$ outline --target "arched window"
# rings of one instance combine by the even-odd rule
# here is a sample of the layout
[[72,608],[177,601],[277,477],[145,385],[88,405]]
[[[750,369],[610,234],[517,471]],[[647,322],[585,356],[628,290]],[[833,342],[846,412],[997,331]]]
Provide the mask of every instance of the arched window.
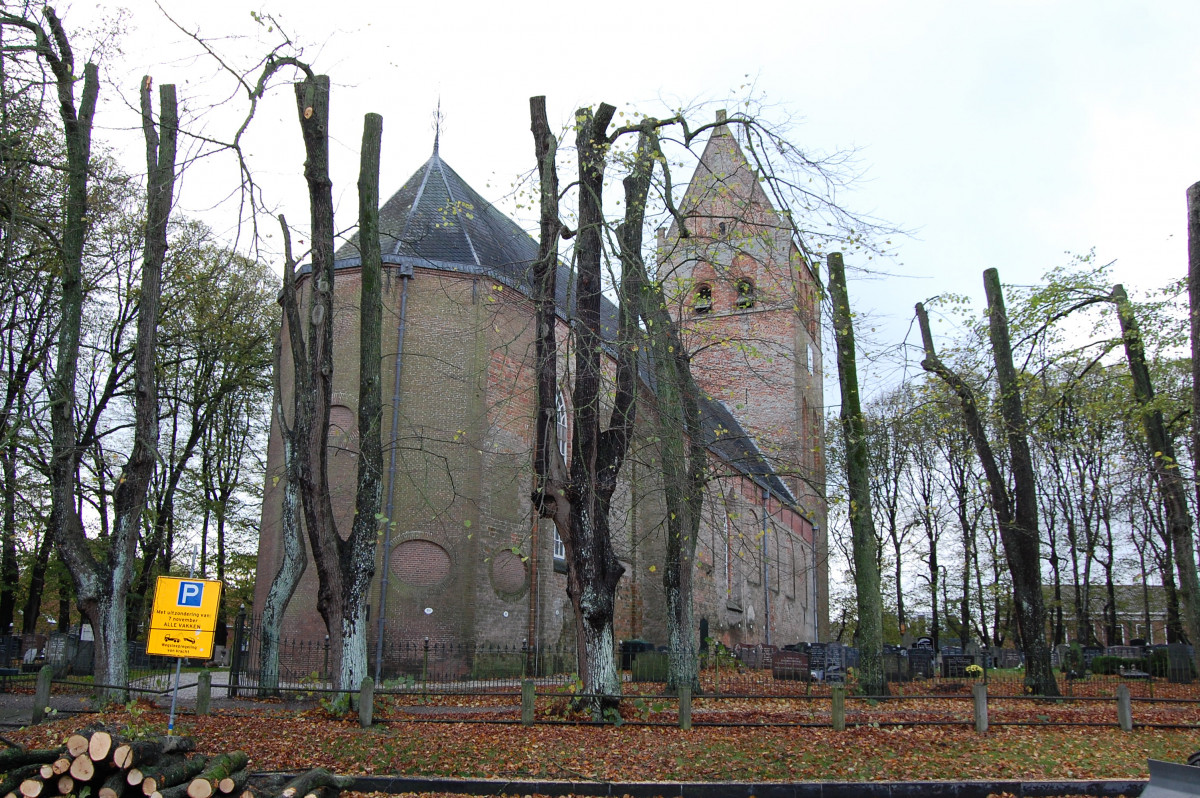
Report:
[[707,283],[701,283],[696,286],[695,293],[695,299],[693,309],[696,314],[707,314],[712,308],[712,286]]
[[[559,452],[565,464],[568,460],[569,444],[569,425],[567,403],[563,393],[560,389],[556,395],[556,433]],[[555,571],[566,573],[566,554],[565,545],[556,526],[552,526],[552,555]]]
[[565,462],[568,458],[569,444],[569,425],[567,407],[563,393],[559,391],[556,397],[556,433],[559,452]]
[[739,309],[745,309],[752,308],[755,303],[755,287],[753,281],[748,278],[737,278],[736,285],[737,294],[736,307]]

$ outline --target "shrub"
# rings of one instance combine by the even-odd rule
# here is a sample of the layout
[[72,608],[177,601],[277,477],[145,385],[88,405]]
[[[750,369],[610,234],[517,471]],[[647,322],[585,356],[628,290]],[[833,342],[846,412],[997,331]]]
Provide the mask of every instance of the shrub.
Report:
[[1096,675],[1115,675],[1120,673],[1122,668],[1126,670],[1145,669],[1145,659],[1132,659],[1115,656],[1100,655],[1093,658],[1090,667],[1091,672]]

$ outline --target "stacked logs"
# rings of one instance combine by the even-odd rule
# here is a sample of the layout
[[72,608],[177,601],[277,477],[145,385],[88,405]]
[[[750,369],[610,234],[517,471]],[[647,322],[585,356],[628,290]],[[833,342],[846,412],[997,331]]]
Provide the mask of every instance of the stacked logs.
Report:
[[334,798],[351,784],[352,779],[335,776],[320,768],[306,772],[285,783],[252,784],[247,766],[250,758],[243,751],[233,751],[209,757],[194,753],[195,745],[191,738],[175,737],[125,741],[102,728],[88,728],[70,736],[62,748],[35,750],[13,747],[0,753],[0,798],[222,798]]

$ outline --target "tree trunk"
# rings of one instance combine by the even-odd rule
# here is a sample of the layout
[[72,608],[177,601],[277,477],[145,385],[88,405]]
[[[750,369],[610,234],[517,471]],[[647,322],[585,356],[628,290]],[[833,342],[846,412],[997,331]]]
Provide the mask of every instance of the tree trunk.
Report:
[[358,418],[359,450],[356,496],[356,511],[350,537],[341,543],[344,572],[342,611],[343,645],[339,684],[345,691],[357,687],[368,674],[366,606],[375,564],[375,553],[381,506],[382,482],[382,449],[381,430],[382,414],[381,377],[382,285],[379,228],[379,176],[382,124],[381,115],[370,113],[364,119],[359,182],[359,225],[361,261],[360,304],[360,362]]
[[[75,505],[75,483],[81,453],[77,445],[75,424],[76,388],[84,295],[83,276],[83,253],[87,231],[87,203],[92,124],[99,90],[98,68],[89,62],[84,69],[82,99],[77,109],[74,93],[77,78],[73,73],[73,57],[66,34],[53,11],[48,8],[44,12],[53,35],[49,37],[39,26],[29,23],[37,34],[39,55],[50,67],[55,79],[67,153],[65,215],[61,241],[59,322],[55,366],[49,389],[52,436],[50,478],[51,502],[51,523],[59,556],[70,569],[81,597],[98,588],[100,576],[97,565],[88,551],[86,537]],[[49,45],[52,40],[60,47],[58,53]]]
[[575,427],[569,476],[564,479],[561,458],[549,449],[548,419],[555,418],[556,382],[557,351],[551,333],[555,320],[544,315],[554,296],[543,293],[555,283],[546,272],[557,268],[555,239],[562,229],[557,217],[557,193],[550,195],[547,188],[557,185],[552,155],[557,146],[545,120],[544,98],[532,98],[531,116],[541,180],[542,236],[535,268],[538,314],[539,415],[534,498],[540,513],[554,519],[566,548],[568,570],[567,591],[575,613],[577,647],[587,704],[597,718],[616,706],[613,697],[621,694],[612,638],[616,586],[624,570],[613,551],[609,523],[610,503],[625,456],[634,417],[636,376],[630,339],[633,327],[630,308],[622,307],[617,358],[617,385],[608,429],[601,431],[601,383],[604,340],[601,335],[603,180],[608,141],[605,134],[616,108],[602,102],[595,111],[583,108],[576,113],[579,168],[579,223],[575,251],[578,274],[575,330],[577,337],[573,398]]
[[42,597],[44,592],[46,572],[49,562],[50,552],[53,546],[53,529],[48,525],[43,533],[35,558],[30,568],[29,588],[23,608],[22,634],[34,634],[41,609]]
[[[651,280],[641,256],[644,212],[654,166],[662,155],[655,131],[656,120],[646,119],[639,137],[633,169],[624,181],[626,216],[618,231],[622,270],[622,307],[631,306],[642,319],[651,354],[650,363],[655,375],[658,436],[667,532],[663,582],[666,595],[669,661],[667,691],[676,693],[681,685],[689,685],[695,694],[700,688],[694,633],[693,578],[707,470],[707,455],[700,408],[701,392],[692,375],[689,356],[680,333],[680,324],[670,316],[661,283]],[[622,337],[622,346],[633,346],[633,341]]]
[[16,547],[16,529],[17,477],[16,458],[17,454],[15,445],[5,445],[0,453],[0,467],[3,473],[3,528],[0,534],[0,634],[10,634],[13,628],[16,600],[16,594],[19,578]]
[[[1192,403],[1191,422],[1193,474],[1200,475],[1200,181],[1186,190],[1188,241],[1188,271],[1192,388]],[[1197,500],[1200,504],[1200,479],[1196,479],[1195,486]]]
[[[1003,500],[1004,515],[997,511],[997,518],[1013,585],[1018,632],[1026,660],[1026,681],[1038,695],[1057,695],[1058,691],[1045,634],[1045,616],[1042,586],[1036,486],[1032,457],[1028,445],[1028,426],[1025,420],[1017,375],[1013,364],[1007,316],[997,270],[989,269],[983,273],[988,302],[989,330],[1000,396],[1000,406],[1009,452],[1009,465],[1012,475],[1012,505]],[[1000,500],[1005,492],[1002,480],[992,487],[993,496]],[[997,469],[996,480],[1002,479]]]
[[1151,455],[1151,468],[1156,479],[1166,518],[1168,534],[1173,544],[1178,581],[1177,586],[1182,622],[1190,642],[1195,646],[1196,660],[1200,668],[1200,582],[1197,574],[1194,536],[1185,487],[1175,455],[1173,442],[1167,432],[1162,412],[1154,403],[1154,393],[1146,360],[1143,340],[1138,323],[1123,286],[1119,285],[1113,287],[1112,298],[1116,305],[1136,400],[1141,410],[1141,417]]
[[959,397],[967,428],[988,481],[993,506],[1013,584],[1019,637],[1026,662],[1026,685],[1036,695],[1059,696],[1044,635],[1044,611],[1040,577],[1039,538],[1037,530],[1036,493],[1032,479],[1032,466],[1024,436],[1025,427],[1007,333],[1007,321],[995,270],[987,270],[984,278],[989,300],[989,318],[994,360],[997,367],[1006,432],[1016,486],[1011,496],[987,436],[973,391],[961,377],[945,366],[937,356],[927,315],[922,304],[916,306],[925,352],[921,367],[941,378]]
[[298,345],[304,359],[303,337],[297,331],[300,326],[295,278],[296,264],[292,254],[290,231],[282,214],[279,218],[284,241],[285,257],[283,284],[280,300],[285,316],[274,345],[275,357],[273,411],[283,446],[282,504],[280,526],[282,549],[281,561],[264,600],[261,625],[259,696],[278,695],[280,642],[283,615],[307,566],[307,552],[300,524],[301,510],[299,445],[302,431],[312,422],[304,415],[310,407],[300,399],[307,389],[307,372],[297,367],[293,371],[293,421],[289,427],[280,382],[283,325],[288,328],[293,354]]
[[876,537],[871,507],[869,455],[865,425],[859,394],[853,325],[841,253],[832,253],[827,256],[841,397],[840,420],[846,454],[846,466],[858,617],[858,637],[861,690],[868,695],[887,695],[887,687],[883,667],[882,597]]
[[[333,335],[334,243],[332,185],[328,172],[329,112],[329,78],[323,75],[311,77],[295,86],[298,113],[306,155],[304,172],[309,191],[311,235],[311,256],[307,348],[295,346],[300,329],[291,329],[294,371],[307,373],[303,392],[297,394],[296,429],[299,479],[305,525],[318,575],[317,606],[328,630],[335,671],[340,677],[344,647],[343,604],[345,589],[340,558],[341,548],[328,486],[327,451],[333,372]],[[299,321],[299,312],[288,312],[288,319]],[[334,687],[351,689],[339,683]]]

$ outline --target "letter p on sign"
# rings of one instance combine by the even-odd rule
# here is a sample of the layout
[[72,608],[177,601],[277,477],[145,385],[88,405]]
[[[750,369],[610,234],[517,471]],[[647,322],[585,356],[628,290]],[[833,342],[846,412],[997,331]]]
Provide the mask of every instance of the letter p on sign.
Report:
[[196,582],[182,581],[179,585],[179,591],[177,601],[177,606],[184,607],[196,607],[198,608],[202,606],[203,587],[203,582]]

